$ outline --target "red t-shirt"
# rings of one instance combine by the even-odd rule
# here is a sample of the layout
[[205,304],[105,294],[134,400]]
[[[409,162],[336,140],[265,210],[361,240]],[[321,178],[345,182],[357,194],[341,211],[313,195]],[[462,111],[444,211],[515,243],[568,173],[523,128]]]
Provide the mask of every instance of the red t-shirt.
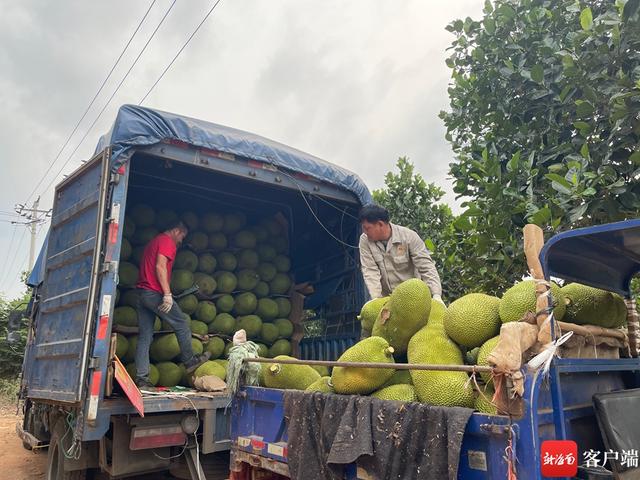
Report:
[[138,279],[136,286],[138,288],[155,291],[162,294],[164,293],[157,277],[156,270],[157,255],[161,254],[167,258],[167,269],[168,279],[170,280],[172,272],[172,267],[176,254],[177,247],[173,240],[165,233],[161,233],[148,243],[144,250],[140,263]]

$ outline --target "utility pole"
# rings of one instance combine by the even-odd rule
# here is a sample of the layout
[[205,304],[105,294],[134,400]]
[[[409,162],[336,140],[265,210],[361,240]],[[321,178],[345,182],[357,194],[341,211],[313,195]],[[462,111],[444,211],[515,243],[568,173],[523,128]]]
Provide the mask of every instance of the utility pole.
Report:
[[35,247],[37,230],[37,226],[45,222],[47,218],[51,216],[51,209],[47,210],[38,210],[40,198],[39,196],[32,204],[31,208],[26,207],[24,204],[17,204],[15,210],[21,216],[25,217],[26,221],[18,222],[11,222],[14,224],[18,224],[23,225],[29,228],[31,236],[30,243],[30,247],[28,267],[28,271],[31,271],[33,267],[35,258]]

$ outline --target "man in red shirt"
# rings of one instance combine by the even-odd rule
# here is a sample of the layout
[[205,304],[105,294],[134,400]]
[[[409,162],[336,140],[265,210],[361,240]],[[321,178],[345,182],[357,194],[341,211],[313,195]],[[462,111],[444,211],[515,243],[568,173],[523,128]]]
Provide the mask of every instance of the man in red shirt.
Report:
[[171,293],[170,284],[173,263],[176,255],[177,247],[187,235],[187,227],[181,222],[177,222],[149,242],[145,247],[140,264],[137,286],[139,294],[137,313],[139,330],[135,362],[137,370],[136,377],[136,384],[142,389],[154,387],[149,381],[149,351],[153,336],[153,328],[156,315],[168,323],[175,332],[181,352],[180,358],[189,373],[193,372],[196,368],[210,358],[210,353],[206,351],[204,355],[194,356],[192,348],[190,325]]

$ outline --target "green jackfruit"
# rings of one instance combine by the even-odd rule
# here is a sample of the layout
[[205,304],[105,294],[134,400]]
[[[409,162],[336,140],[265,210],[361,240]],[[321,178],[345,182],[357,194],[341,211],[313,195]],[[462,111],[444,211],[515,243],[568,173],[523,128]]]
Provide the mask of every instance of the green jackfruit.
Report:
[[176,255],[174,263],[173,268],[177,269],[181,269],[188,270],[192,272],[196,271],[198,264],[198,256],[194,253],[188,250],[180,250]]
[[125,218],[123,228],[123,236],[128,239],[130,240],[133,236],[135,234],[136,226],[135,222],[133,220],[129,215],[125,215]]
[[182,370],[176,363],[167,361],[156,364],[159,374],[158,386],[173,387],[179,384],[182,376]]
[[[534,280],[526,280],[518,283],[507,290],[500,301],[499,306],[499,315],[503,323],[520,320],[527,312],[536,313],[536,285]],[[566,305],[564,295],[562,295],[560,287],[556,284],[552,282],[551,287],[551,294],[553,299],[554,311],[554,317],[557,321],[561,321],[565,315]]]
[[273,263],[276,268],[278,272],[286,273],[289,272],[289,271],[291,267],[291,263],[289,258],[283,255],[278,255],[274,258]]
[[201,321],[197,320],[192,320],[190,323],[190,328],[192,333],[199,335],[206,335],[208,332],[208,325],[205,323]]
[[123,237],[122,240],[120,250],[120,261],[125,261],[129,259],[131,257],[133,248],[131,244],[128,239]]
[[196,231],[188,234],[185,240],[186,245],[190,246],[195,252],[202,252],[208,248],[209,244],[209,236],[205,233],[200,231]]
[[268,296],[269,294],[269,286],[266,282],[260,281],[253,290],[253,292],[256,296],[258,298],[264,298]]
[[266,320],[271,320],[276,318],[278,314],[278,304],[273,300],[269,298],[263,298],[258,301],[256,312],[257,315]]
[[291,281],[290,277],[286,274],[282,273],[277,273],[269,284],[271,293],[275,295],[282,295],[287,294],[291,285]]
[[307,392],[314,392],[331,393],[335,393],[331,383],[331,376],[322,376],[308,386],[305,390]]
[[[287,364],[273,363],[268,365],[264,374],[264,379],[266,386],[270,388],[285,389],[306,390],[309,386],[321,377],[314,369],[307,365],[295,365]],[[286,359],[294,359],[285,355],[278,355],[273,360]]]
[[214,251],[219,252],[224,250],[228,245],[228,241],[226,235],[220,232],[216,232],[218,233],[213,233],[209,235],[208,240],[208,247]]
[[233,245],[238,248],[247,249],[254,249],[256,246],[256,238],[255,234],[251,231],[247,230],[242,230],[235,234],[233,238]]
[[382,400],[386,400],[408,402],[414,402],[418,401],[417,395],[413,386],[408,384],[394,384],[380,389],[372,393],[371,396]]
[[412,385],[411,374],[409,370],[396,370],[392,376],[381,388],[393,385],[401,384],[405,384]]
[[275,248],[271,245],[267,244],[263,244],[257,246],[257,252],[259,257],[262,262],[269,262],[273,260],[277,255]]
[[396,354],[402,354],[406,352],[409,341],[416,332],[426,325],[431,309],[431,295],[429,289],[423,281],[414,278],[403,282],[393,291],[388,301],[381,310],[373,326],[372,335],[385,338],[394,349]]
[[135,265],[139,265],[141,261],[144,252],[145,246],[143,245],[139,245],[141,246],[135,246],[132,253],[131,258],[131,262],[137,264]]
[[197,270],[204,273],[211,274],[215,269],[217,265],[217,261],[215,257],[210,253],[203,253],[198,256]]
[[[378,389],[389,380],[394,373],[395,369],[380,369],[357,367],[334,367],[332,371],[332,383],[336,392],[342,394],[368,394]],[[393,355],[394,350],[383,337],[372,336],[357,343],[348,349],[339,357],[338,362],[353,362],[394,363]]]
[[478,358],[479,352],[481,347],[476,347],[467,351],[465,354],[464,358],[465,364],[470,365],[477,365]]
[[221,293],[230,293],[234,291],[237,286],[237,279],[235,275],[230,272],[224,271],[222,272],[216,272],[219,274],[216,276],[217,284],[217,291]]
[[210,360],[214,360],[218,358],[223,354],[225,346],[224,340],[218,337],[211,337],[209,341],[206,346],[206,350],[211,353]]
[[219,313],[215,318],[212,323],[209,324],[209,333],[217,333],[227,335],[233,335],[236,330],[236,319],[228,313]]
[[259,242],[263,242],[267,240],[269,236],[269,233],[267,229],[261,226],[252,226],[250,229],[254,234],[256,236],[256,240]]
[[119,286],[124,287],[134,287],[137,281],[138,277],[138,268],[134,264],[127,262],[120,262],[118,272]]
[[[149,368],[149,382],[154,386],[158,384],[159,378],[159,372],[156,366],[150,363]],[[131,362],[126,365],[126,369],[130,377],[135,381],[137,374],[137,369],[135,363]]]
[[219,312],[227,313],[232,311],[234,307],[235,301],[232,296],[227,294],[228,295],[223,295],[216,300],[216,307]]
[[199,220],[197,214],[188,210],[187,212],[182,213],[181,217],[180,217],[182,221],[187,227],[191,232],[197,229],[199,225]]
[[196,312],[198,305],[198,300],[196,296],[191,294],[181,298],[178,300],[178,304],[181,310],[185,313],[190,315]]
[[274,247],[277,253],[279,253],[283,254],[287,252],[289,247],[287,238],[283,236],[276,236],[278,237],[273,237],[269,239],[269,243]]
[[138,336],[134,335],[129,337],[128,338],[128,346],[127,350],[125,354],[121,360],[124,362],[129,363],[134,362],[136,353]]
[[485,414],[496,415],[498,414],[496,406],[492,402],[493,396],[495,395],[495,391],[490,387],[486,387],[481,392],[477,392],[474,408],[478,411]]
[[137,228],[131,240],[132,244],[137,245],[142,245],[146,246],[154,238],[160,233],[155,227],[145,227],[141,228]]
[[168,361],[176,357],[180,354],[180,349],[176,335],[172,333],[173,334],[166,334],[155,338],[151,344],[150,351],[150,358],[156,362]]
[[216,213],[207,213],[202,217],[201,222],[201,226],[204,231],[208,233],[218,232],[222,230],[224,222],[224,220],[222,216]]
[[209,323],[213,322],[217,314],[216,306],[213,302],[209,301],[202,301],[198,303],[195,313],[195,317],[199,320],[208,324]]
[[191,340],[192,346],[192,350],[194,355],[198,355],[202,354],[204,350],[204,346],[202,342],[196,338],[192,338]]
[[273,321],[274,325],[278,328],[280,338],[289,338],[293,335],[294,329],[293,323],[289,320],[285,318],[278,318]]
[[320,365],[312,365],[312,369],[313,367],[322,377],[326,376],[330,376],[330,371],[328,367]]
[[129,306],[133,308],[137,308],[139,297],[139,291],[136,289],[132,289],[130,290],[126,290],[122,295],[119,306]]
[[599,289],[576,283],[570,283],[561,289],[562,294],[566,297],[567,306],[565,320],[572,323],[595,325],[607,328],[617,328],[625,324],[627,313],[626,305],[623,298],[619,295],[608,291]]
[[132,219],[135,223],[136,227],[148,227],[152,226],[155,222],[155,211],[150,206],[143,204],[139,204],[132,207],[130,214]]
[[155,225],[161,232],[166,230],[179,221],[179,217],[177,213],[170,209],[159,209],[156,215]]
[[[477,356],[477,365],[484,366],[490,366],[488,362],[488,355],[492,352],[499,342],[500,336],[498,335],[488,340],[479,348]],[[491,380],[491,373],[481,372],[480,374],[484,382],[488,384]]]
[[258,267],[257,272],[261,280],[267,282],[271,282],[275,277],[277,273],[276,267],[271,263],[261,263]]
[[240,230],[245,226],[246,222],[246,216],[242,213],[236,213],[234,214],[225,214],[224,217],[223,231],[226,233],[234,233]]
[[225,349],[223,355],[224,358],[228,358],[231,349],[234,346],[232,342],[228,342],[225,346]]
[[258,356],[264,358],[268,357],[269,350],[268,346],[262,343],[256,343],[256,344],[258,348]]
[[234,309],[237,315],[246,315],[253,314],[256,310],[258,304],[258,300],[254,294],[250,292],[246,292],[236,296],[235,301]]
[[196,272],[194,275],[194,282],[198,285],[199,289],[198,292],[205,296],[210,296],[218,289],[218,284],[215,278],[205,273],[201,272]]
[[279,333],[278,329],[274,324],[270,323],[263,323],[260,338],[262,340],[267,344],[272,344],[279,338]]
[[226,378],[226,371],[225,367],[221,364],[215,361],[209,360],[198,367],[195,371],[193,375],[196,378],[204,376],[214,375],[223,380],[227,379]]
[[238,268],[242,269],[246,269],[255,270],[259,265],[259,259],[258,255],[255,250],[247,250],[240,251],[237,257],[238,263]]
[[291,303],[289,299],[281,297],[274,298],[274,300],[278,306],[278,318],[288,318],[291,312]]
[[444,318],[447,310],[446,306],[442,303],[436,300],[432,299],[431,304],[431,311],[427,322],[427,326],[440,328],[444,329]]
[[123,335],[119,333],[117,333],[116,346],[116,356],[120,359],[122,359],[126,354],[128,347],[129,343],[127,338]]
[[387,296],[373,299],[365,303],[362,308],[360,314],[357,318],[361,323],[362,329],[371,332],[374,324],[384,305],[386,304],[390,297]]
[[238,325],[239,329],[244,329],[246,333],[248,338],[258,338],[262,331],[262,321],[260,317],[256,315],[247,315],[238,317]]
[[138,324],[137,311],[133,308],[129,306],[122,306],[114,308],[114,322],[116,325],[129,326],[137,326]]
[[248,291],[253,290],[257,285],[260,280],[260,278],[256,272],[252,270],[244,269],[246,270],[240,270],[237,275],[237,287],[239,290]]
[[269,349],[268,353],[268,357],[274,358],[279,355],[290,355],[292,352],[292,348],[291,344],[288,340],[284,339],[280,339],[275,341]]
[[171,280],[170,283],[171,289],[174,294],[178,294],[191,287],[194,283],[194,275],[191,271],[182,269],[177,269],[172,272]]
[[445,331],[450,338],[460,345],[470,348],[476,348],[499,333],[501,323],[499,313],[499,306],[500,300],[496,297],[478,293],[473,293],[464,296],[451,303],[447,309],[444,320]]
[[280,223],[274,218],[266,219],[262,222],[262,227],[268,231],[269,235],[273,237],[281,235],[283,233],[283,229]]

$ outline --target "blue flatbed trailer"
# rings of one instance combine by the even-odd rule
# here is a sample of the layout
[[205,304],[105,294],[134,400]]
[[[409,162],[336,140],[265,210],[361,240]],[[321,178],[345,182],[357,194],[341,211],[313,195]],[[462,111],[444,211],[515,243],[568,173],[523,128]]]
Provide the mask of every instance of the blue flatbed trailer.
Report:
[[[579,478],[593,479],[616,478],[640,478],[640,471],[632,465],[618,476],[601,469],[604,451],[619,445],[601,434],[607,427],[594,411],[594,395],[606,395],[616,391],[628,391],[632,399],[631,407],[640,407],[640,372],[640,359],[634,358],[598,359],[554,357],[547,379],[540,371],[530,371],[524,368],[523,416],[517,418],[473,412],[464,432],[458,472],[458,479],[468,480],[509,479],[506,449],[511,445],[518,480],[539,480],[543,478],[541,470],[541,443],[546,440],[573,440],[578,444]],[[630,297],[630,281],[640,270],[640,219],[574,230],[555,235],[543,248],[540,257],[546,277],[561,278],[603,288]],[[288,462],[287,425],[284,414],[283,390],[246,387],[234,399],[231,431],[232,445],[232,480],[249,480],[252,471],[259,469],[277,474],[272,478],[289,478]],[[316,360],[336,360],[342,346],[346,348],[357,341],[354,337],[343,336],[302,345],[301,352],[304,358]],[[633,431],[625,438],[627,450],[636,456],[640,443],[640,431],[636,436]],[[344,467],[344,479],[371,478],[352,464]],[[600,452],[600,464],[587,464],[583,455],[587,451]],[[631,409],[626,413],[634,420],[639,417],[638,410]],[[625,430],[624,426],[615,424],[612,429]]]
[[47,239],[27,284],[33,288],[30,329],[23,366],[21,392],[25,407],[25,420],[19,432],[26,447],[49,445],[48,479],[84,479],[88,470],[99,469],[114,477],[164,470],[174,463],[167,459],[177,449],[171,445],[160,448],[133,448],[133,432],[143,432],[166,444],[163,431],[187,433],[188,422],[198,421],[197,448],[188,448],[187,462],[194,479],[202,474],[193,450],[207,455],[230,450],[228,396],[220,393],[145,395],[143,419],[121,393],[112,395],[113,321],[126,207],[141,202],[160,208],[202,211],[230,208],[258,217],[280,214],[287,225],[295,282],[311,282],[317,291],[307,299],[316,305],[335,305],[324,310],[326,321],[341,332],[354,330],[357,310],[364,300],[364,287],[358,271],[356,250],[345,248],[332,237],[356,245],[359,232],[357,210],[371,198],[368,189],[355,174],[305,153],[253,134],[199,120],[135,106],[122,106],[110,132],[100,140],[95,155],[56,187],[51,224]]

